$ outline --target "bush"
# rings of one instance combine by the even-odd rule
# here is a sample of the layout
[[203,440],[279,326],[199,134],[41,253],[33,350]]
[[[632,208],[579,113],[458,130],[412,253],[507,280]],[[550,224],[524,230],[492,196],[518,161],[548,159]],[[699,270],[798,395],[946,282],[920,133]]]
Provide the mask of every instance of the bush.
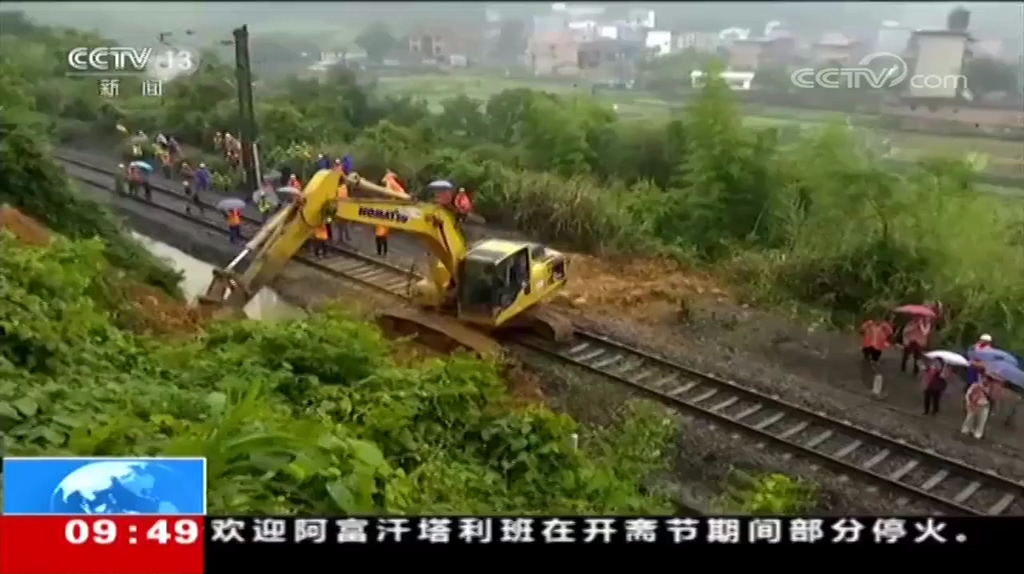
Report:
[[[376,328],[335,310],[302,320],[260,323],[250,321],[214,323],[204,333],[176,335],[172,344],[118,328],[111,318],[133,302],[109,297],[114,283],[124,280],[105,261],[101,242],[57,239],[44,247],[24,247],[8,233],[0,233],[0,265],[5,271],[0,286],[0,425],[7,453],[15,455],[186,455],[207,457],[210,513],[297,514],[378,513],[536,513],[659,514],[671,511],[666,498],[642,492],[640,480],[663,467],[672,430],[658,418],[634,413],[589,438],[583,450],[576,450],[570,435],[581,430],[573,420],[536,405],[521,407],[509,397],[496,366],[467,357],[430,361],[416,367],[400,366],[390,358],[390,346]],[[632,449],[616,448],[628,439]]]

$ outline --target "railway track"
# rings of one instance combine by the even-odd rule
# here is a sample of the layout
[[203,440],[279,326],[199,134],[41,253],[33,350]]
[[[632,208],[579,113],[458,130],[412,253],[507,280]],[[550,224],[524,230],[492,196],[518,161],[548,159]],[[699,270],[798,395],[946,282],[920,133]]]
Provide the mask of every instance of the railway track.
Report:
[[[331,245],[328,249],[328,256],[320,259],[302,256],[294,258],[303,264],[321,271],[373,289],[397,296],[408,298],[412,284],[421,277],[411,268],[407,269],[384,262],[354,251]],[[196,208],[191,215],[185,213],[184,208],[188,202],[183,193],[163,186],[153,185],[153,202],[147,201],[139,197],[125,196],[125,198],[155,208],[168,215],[200,225],[227,237],[228,231],[223,219],[216,211],[214,204],[201,202],[204,215],[200,215]],[[68,175],[94,187],[111,190],[114,173],[110,170],[97,167],[81,161],[56,155],[56,160],[80,168]],[[262,222],[250,213],[242,216],[242,236],[247,239],[253,236]]]
[[[778,449],[812,461],[842,476],[869,482],[880,488],[897,492],[904,498],[925,502],[946,514],[993,516],[1024,515],[1024,484],[997,474],[829,416],[706,373],[699,372],[596,333],[577,331],[572,342],[559,346],[530,336],[510,336],[506,341],[629,386],[673,408],[689,412],[750,436],[757,447]],[[419,277],[412,269],[402,269],[360,254],[332,247],[328,258],[316,261],[300,255],[296,261],[348,281],[353,281],[399,297],[408,298],[408,286]],[[161,186],[153,186],[155,207],[227,235],[225,224],[183,214],[184,194]],[[71,175],[94,186],[109,188],[112,172],[82,162],[58,157],[62,161],[105,176],[104,182],[81,175]],[[244,234],[254,232],[260,222],[246,216]]]

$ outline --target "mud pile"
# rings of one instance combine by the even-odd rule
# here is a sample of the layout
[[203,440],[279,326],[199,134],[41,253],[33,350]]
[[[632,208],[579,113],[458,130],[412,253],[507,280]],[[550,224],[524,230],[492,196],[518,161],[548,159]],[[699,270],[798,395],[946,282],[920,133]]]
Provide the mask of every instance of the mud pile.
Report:
[[565,297],[561,304],[588,311],[599,310],[634,319],[661,319],[684,312],[691,301],[710,298],[723,303],[730,295],[707,276],[688,270],[677,262],[663,259],[642,260],[638,259],[603,259],[576,254],[571,258],[570,277]]
[[138,332],[145,332],[157,334],[188,334],[200,331],[205,317],[199,308],[172,299],[161,291],[151,286],[131,281],[122,288],[126,299],[133,303],[133,312],[129,320],[131,329]]
[[22,242],[29,245],[43,246],[49,244],[52,235],[47,228],[14,208],[5,205],[0,207],[0,229],[5,229],[11,232]]

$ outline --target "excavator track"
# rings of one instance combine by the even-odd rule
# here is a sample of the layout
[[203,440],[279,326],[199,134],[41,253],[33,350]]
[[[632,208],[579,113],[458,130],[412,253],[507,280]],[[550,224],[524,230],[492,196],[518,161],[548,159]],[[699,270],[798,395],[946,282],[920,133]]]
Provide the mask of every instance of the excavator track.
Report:
[[527,332],[548,342],[562,344],[571,341],[575,332],[575,327],[571,320],[547,307],[542,306],[532,308],[516,317],[503,326],[503,330],[507,330],[515,332]]
[[461,350],[470,351],[483,358],[496,359],[502,355],[502,346],[486,333],[466,324],[451,316],[410,309],[395,309],[377,314],[377,322],[384,332],[393,337],[407,337],[412,338],[434,350],[447,354]]

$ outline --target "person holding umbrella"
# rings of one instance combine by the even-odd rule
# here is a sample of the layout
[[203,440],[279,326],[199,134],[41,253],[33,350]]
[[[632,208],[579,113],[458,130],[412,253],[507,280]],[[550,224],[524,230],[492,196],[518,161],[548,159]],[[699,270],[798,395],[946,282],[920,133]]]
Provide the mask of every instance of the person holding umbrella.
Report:
[[217,209],[226,213],[226,220],[229,232],[229,239],[232,244],[238,243],[243,241],[241,230],[241,211],[245,206],[245,202],[236,198],[228,198],[217,203]]
[[262,222],[265,222],[269,219],[276,205],[277,197],[268,184],[265,183],[262,189],[256,192],[256,206],[261,215]]
[[918,375],[920,370],[920,362],[923,352],[927,347],[936,313],[931,307],[923,305],[905,305],[895,308],[895,312],[910,315],[910,320],[903,330],[903,350],[901,362],[901,371],[906,372],[908,359],[913,358],[912,370],[914,375]]
[[1004,390],[1018,396],[1008,398],[1013,401],[1013,406],[1007,414],[1004,425],[1011,426],[1015,419],[1017,409],[1020,403],[1020,396],[1024,389],[1024,370],[1010,361],[998,361],[987,364],[986,375],[998,382],[990,396],[990,400],[993,404],[993,411],[995,402],[1001,402],[1001,394]]
[[950,366],[965,366],[969,363],[965,357],[950,351],[934,351],[926,354],[925,356],[929,363],[922,378],[924,398],[924,414],[934,416],[938,415],[942,397],[948,385],[948,380],[951,373]]
[[966,414],[960,432],[965,435],[971,435],[980,440],[983,436],[990,413],[990,401],[989,396],[994,382],[987,374],[982,376],[982,381],[969,387],[965,396],[965,406]]
[[139,186],[143,187],[145,194],[146,201],[152,201],[152,192],[149,180],[149,174],[153,169],[151,165],[143,161],[134,161],[129,164],[129,180],[134,183],[134,186],[129,186],[133,194],[136,194]]
[[[979,351],[984,351],[991,348],[992,338],[990,334],[982,334],[977,342],[968,349],[968,356],[976,356]],[[967,380],[968,386],[979,381],[980,377],[979,371],[983,369],[983,362],[979,360],[972,360],[967,370]]]

